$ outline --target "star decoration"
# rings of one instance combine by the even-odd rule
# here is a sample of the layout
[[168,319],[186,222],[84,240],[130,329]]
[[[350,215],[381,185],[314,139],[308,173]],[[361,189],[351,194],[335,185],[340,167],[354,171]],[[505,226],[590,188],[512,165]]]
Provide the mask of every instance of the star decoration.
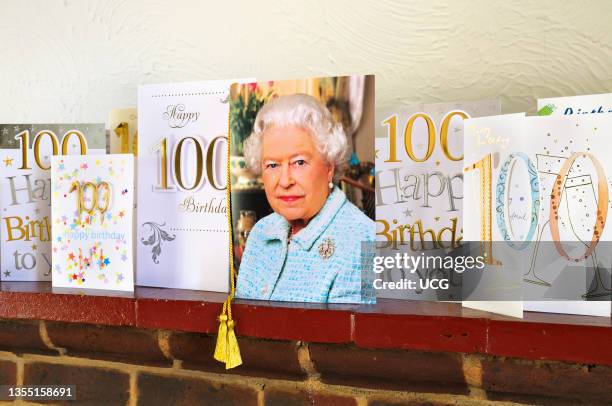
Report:
[[441,219],[439,218],[441,217],[438,216],[434,217],[435,222],[436,221],[439,221]]
[[32,245],[32,250],[35,250],[33,251],[37,250],[37,245],[35,244]]
[[3,161],[3,162],[5,166],[5,167],[12,166],[13,160],[12,158],[8,157],[6,157]]
[[375,158],[379,158],[378,153],[379,155],[380,150],[379,152],[379,149],[375,149]]
[[405,217],[411,217],[412,215],[412,211],[407,208],[403,213],[404,213]]
[[7,270],[4,272],[4,276],[6,277],[10,277],[11,276],[11,272]]

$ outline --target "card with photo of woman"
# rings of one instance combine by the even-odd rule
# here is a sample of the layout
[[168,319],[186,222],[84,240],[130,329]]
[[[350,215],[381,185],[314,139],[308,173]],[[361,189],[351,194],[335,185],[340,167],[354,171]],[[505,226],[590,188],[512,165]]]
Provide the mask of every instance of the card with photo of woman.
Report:
[[376,298],[371,284],[365,281],[364,276],[372,273],[364,259],[363,243],[373,242],[375,237],[373,180],[374,170],[374,76],[352,76],[313,78],[298,80],[259,82],[233,85],[230,92],[230,142],[231,206],[234,262],[237,273],[236,298],[263,300],[330,303],[374,303]]

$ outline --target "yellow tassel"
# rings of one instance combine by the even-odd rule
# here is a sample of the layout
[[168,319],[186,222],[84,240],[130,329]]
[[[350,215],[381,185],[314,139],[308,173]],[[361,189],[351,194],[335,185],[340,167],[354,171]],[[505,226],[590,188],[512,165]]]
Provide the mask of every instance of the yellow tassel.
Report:
[[227,354],[226,369],[230,369],[238,366],[242,364],[242,361],[236,335],[234,329],[234,325],[236,323],[232,320],[227,320]]
[[[226,369],[230,369],[241,365],[242,361],[236,335],[234,329],[235,323],[232,317],[231,303],[235,295],[236,271],[234,266],[233,243],[233,234],[231,214],[231,191],[230,160],[230,150],[228,147],[227,152],[227,211],[228,229],[230,230],[229,243],[230,284],[230,292],[223,306],[221,314],[219,318],[220,323],[214,356],[215,360],[225,363]],[[228,134],[229,132],[229,115],[228,113]]]
[[220,325],[219,327],[214,357],[217,361],[227,363],[228,357],[228,334],[227,315],[222,313],[219,317]]

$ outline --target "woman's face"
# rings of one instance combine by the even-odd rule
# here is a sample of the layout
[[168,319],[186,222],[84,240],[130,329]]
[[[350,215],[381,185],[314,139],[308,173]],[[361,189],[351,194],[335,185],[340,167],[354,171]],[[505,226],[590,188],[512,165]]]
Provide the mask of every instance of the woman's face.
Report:
[[289,221],[303,220],[307,222],[319,212],[325,203],[329,192],[329,183],[333,177],[333,165],[326,163],[318,151],[308,131],[300,127],[291,126],[269,128],[263,135],[262,174],[266,196],[273,210]]

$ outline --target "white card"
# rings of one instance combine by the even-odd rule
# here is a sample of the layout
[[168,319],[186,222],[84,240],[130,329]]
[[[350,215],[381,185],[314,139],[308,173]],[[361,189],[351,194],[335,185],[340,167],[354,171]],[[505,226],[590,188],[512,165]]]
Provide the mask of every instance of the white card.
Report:
[[133,291],[134,281],[133,272],[132,233],[134,185],[134,160],[132,154],[117,154],[100,156],[57,156],[52,158],[51,179],[52,184],[53,258],[53,287],[66,288],[115,290],[120,291]]
[[[425,104],[389,109],[377,112],[376,143],[376,199],[377,241],[408,244],[414,235],[414,250],[420,250],[421,231],[425,241],[431,241],[431,235],[428,230],[432,230],[443,245],[448,246],[462,238],[463,218],[462,212],[463,202],[463,119],[470,117],[500,114],[501,102],[497,99],[467,102]],[[438,292],[420,290],[380,290],[377,296],[391,298],[433,300],[438,299]],[[385,275],[390,281],[398,281],[408,276],[402,272],[395,270]],[[405,145],[405,130],[409,122],[413,122],[408,145],[413,157],[408,155]],[[400,231],[401,225],[416,230],[414,233]],[[454,284],[456,274],[446,273]],[[391,145],[395,138],[395,149],[393,155]],[[412,275],[424,279],[427,275]],[[402,250],[410,249],[410,245],[405,245]],[[423,161],[418,163],[414,158]]]
[[226,292],[229,288],[229,234],[227,214],[227,159],[229,115],[229,89],[234,80],[175,84],[149,85],[139,87],[138,106],[138,160],[137,259],[137,285]]
[[[467,119],[464,124],[464,165],[466,169],[464,176],[464,207],[472,209],[464,210],[464,241],[491,241],[502,242],[507,240],[508,234],[523,233],[522,239],[529,239],[529,229],[520,226],[523,216],[511,216],[513,209],[516,213],[520,209],[502,205],[498,211],[498,201],[506,202],[515,195],[514,184],[529,184],[527,171],[518,174],[518,181],[507,174],[501,178],[507,179],[506,187],[502,188],[505,198],[497,198],[500,173],[509,169],[507,163],[521,158],[512,153],[524,150],[524,139],[523,135],[524,113]],[[473,297],[480,293],[488,300],[464,300],[463,306],[522,318],[522,300],[522,281],[523,257],[519,251],[498,253],[493,248],[489,255],[495,254],[484,271],[476,273],[467,271],[463,275],[464,288],[474,288]],[[501,221],[504,225],[498,226],[498,212],[502,213]],[[513,235],[509,239],[518,240],[522,237]],[[498,301],[488,301],[494,297],[500,297]],[[508,300],[503,300],[503,295],[508,295]],[[498,261],[502,263],[503,267],[496,265]]]
[[545,116],[565,116],[572,115],[593,114],[612,113],[612,92],[605,94],[601,94],[561,97],[538,99],[537,103],[538,115]]
[[[610,298],[609,268],[612,261],[612,256],[606,246],[612,239],[612,232],[606,223],[608,218],[610,178],[612,162],[606,157],[609,141],[606,135],[612,133],[612,116],[605,114],[589,114],[555,117],[524,117],[513,115],[470,120],[465,123],[466,139],[466,164],[469,158],[475,162],[482,156],[491,155],[490,197],[483,199],[481,172],[466,171],[464,204],[481,209],[465,212],[464,227],[466,240],[481,241],[505,241],[517,247],[515,252],[506,252],[506,257],[502,258],[505,270],[515,262],[522,275],[524,297],[543,299],[525,301],[523,309],[553,312],[610,316],[610,300],[586,302],[598,298]],[[497,301],[478,308],[496,312],[500,305]],[[493,142],[488,146],[478,146],[485,133]],[[555,301],[546,301],[546,297],[556,297]],[[482,206],[488,200],[491,207]],[[524,242],[532,242],[522,248]],[[482,219],[489,220],[483,225]]]
[[138,121],[137,112],[137,108],[125,108],[121,109],[114,109],[110,111],[108,124],[110,154],[127,153],[132,153],[137,156],[137,137],[138,131],[137,127]]
[[[612,190],[612,164],[608,154],[612,131],[612,114],[575,114],[556,117],[526,117],[525,136],[529,141],[530,155],[536,164],[539,178],[541,202],[538,228],[540,241],[584,241],[586,245],[591,245],[597,213],[607,203],[600,200],[599,192],[603,188]],[[525,288],[531,294],[545,298],[549,291],[560,292],[577,300],[525,301],[525,310],[603,316],[611,316],[609,276],[602,265],[593,267],[593,263],[604,264],[609,268],[612,261],[607,249],[608,243],[601,243],[585,260],[569,261],[558,253],[554,258],[544,258],[540,255],[533,257],[537,259],[527,275]],[[579,154],[562,180],[563,187],[559,203],[558,220],[553,228],[550,213],[553,188],[563,167],[574,153],[588,153],[591,157]],[[607,221],[598,240],[604,242],[612,241],[611,217],[608,210]],[[592,286],[585,286],[585,272],[595,272]],[[599,162],[604,178],[599,177],[594,162]],[[569,252],[571,258],[580,257],[582,252]],[[596,297],[609,299],[602,301],[585,301]],[[550,230],[555,227],[559,231],[556,238]],[[583,101],[591,96],[582,96]]]
[[0,234],[2,238],[0,258],[1,265],[0,281],[40,281],[51,280],[51,243],[52,225],[50,217],[51,213],[51,198],[50,159],[54,152],[58,154],[105,154],[105,136],[103,124],[0,124],[0,211],[2,215],[2,225]]

